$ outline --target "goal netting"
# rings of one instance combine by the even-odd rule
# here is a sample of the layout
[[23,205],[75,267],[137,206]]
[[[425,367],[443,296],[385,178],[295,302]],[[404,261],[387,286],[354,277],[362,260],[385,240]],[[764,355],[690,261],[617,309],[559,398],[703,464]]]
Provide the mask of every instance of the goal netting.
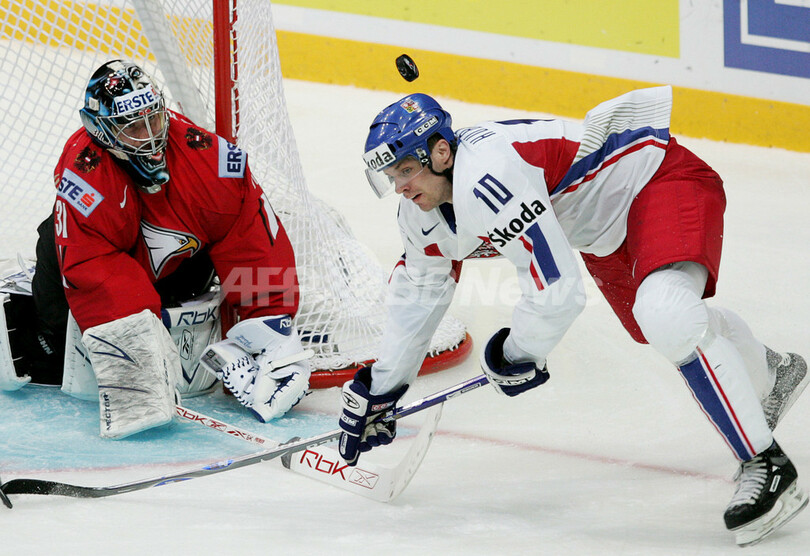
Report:
[[[0,211],[0,259],[15,258],[18,253],[33,259],[37,225],[50,213],[54,201],[53,170],[67,138],[81,126],[78,113],[88,77],[97,66],[112,58],[130,59],[141,65],[163,89],[169,107],[184,113],[201,126],[232,139],[249,154],[252,170],[283,222],[295,248],[302,302],[296,322],[305,343],[316,351],[315,368],[329,370],[351,368],[374,358],[384,323],[384,298],[387,276],[371,253],[353,237],[349,226],[337,212],[311,194],[306,185],[284,97],[276,38],[268,0],[194,0],[58,1],[0,0],[0,110],[0,138],[3,154]],[[464,356],[467,335],[462,322],[446,316],[430,347],[430,356],[456,361]]]

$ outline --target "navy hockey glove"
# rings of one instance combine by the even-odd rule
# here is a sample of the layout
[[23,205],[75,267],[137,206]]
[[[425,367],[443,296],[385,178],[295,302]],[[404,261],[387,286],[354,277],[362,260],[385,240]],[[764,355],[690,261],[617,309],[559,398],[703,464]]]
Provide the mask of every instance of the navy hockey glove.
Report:
[[396,421],[385,423],[373,422],[384,413],[392,409],[408,388],[407,384],[394,392],[375,396],[370,394],[371,376],[371,367],[365,367],[356,373],[354,380],[345,383],[342,392],[342,412],[339,423],[342,432],[339,441],[339,451],[341,456],[349,466],[356,465],[360,453],[368,451],[377,446],[390,444],[396,435]]
[[533,362],[528,362],[512,364],[506,361],[503,352],[503,345],[510,332],[510,328],[503,328],[490,338],[481,356],[481,366],[495,390],[500,393],[512,397],[545,383],[550,378],[546,366],[540,371]]

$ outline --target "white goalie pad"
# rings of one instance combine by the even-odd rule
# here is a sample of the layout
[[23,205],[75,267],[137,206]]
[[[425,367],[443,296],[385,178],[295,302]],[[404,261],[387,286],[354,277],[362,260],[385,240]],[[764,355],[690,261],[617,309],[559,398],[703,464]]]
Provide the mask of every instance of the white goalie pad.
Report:
[[[194,299],[179,307],[162,310],[162,319],[165,326],[169,327],[169,333],[178,350],[181,366],[176,387],[184,399],[211,392],[218,382],[215,376],[204,371],[199,365],[200,358],[209,344],[219,341],[221,337],[220,298],[216,291]],[[94,400],[98,398],[98,388],[93,368],[87,355],[87,350],[82,343],[82,335],[72,315],[70,314],[66,336],[65,357],[62,391],[79,399]]]
[[98,399],[98,386],[91,362],[87,354],[87,349],[82,342],[82,334],[72,314],[69,312],[66,336],[65,355],[61,390],[71,396],[90,401]]
[[149,309],[142,312],[87,329],[81,338],[97,379],[100,410],[100,434],[103,438],[120,439],[138,432],[169,423],[175,413],[176,397],[175,393],[180,371],[180,358],[176,347],[163,323]]
[[14,391],[18,390],[31,381],[30,376],[19,377],[16,373],[13,356],[11,351],[9,335],[4,305],[9,299],[9,294],[31,295],[31,281],[33,274],[33,265],[18,255],[16,263],[10,260],[0,261],[0,309],[0,391]]
[[182,367],[182,371],[177,387],[183,398],[191,397],[210,392],[218,382],[216,377],[200,368],[199,362],[207,346],[221,340],[221,324],[220,311],[221,297],[218,291],[207,293],[177,307],[162,310],[162,319],[178,349]]
[[21,388],[31,380],[30,376],[26,376],[20,377],[16,374],[13,357],[11,351],[4,306],[10,296],[4,292],[0,292],[0,390],[5,391],[15,391]]

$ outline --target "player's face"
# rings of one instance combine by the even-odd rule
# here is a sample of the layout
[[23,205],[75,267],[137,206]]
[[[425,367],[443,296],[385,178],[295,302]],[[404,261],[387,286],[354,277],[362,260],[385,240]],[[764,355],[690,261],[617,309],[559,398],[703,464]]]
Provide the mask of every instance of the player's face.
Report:
[[401,161],[392,167],[383,171],[394,180],[396,194],[397,193],[412,201],[423,211],[429,211],[446,202],[452,202],[452,186],[450,182],[445,176],[435,174],[414,158],[410,157]]
[[152,150],[152,143],[161,137],[166,124],[165,117],[165,113],[161,111],[155,111],[146,113],[120,127],[117,133],[117,140],[122,143],[131,147],[138,151],[142,149],[148,150]]

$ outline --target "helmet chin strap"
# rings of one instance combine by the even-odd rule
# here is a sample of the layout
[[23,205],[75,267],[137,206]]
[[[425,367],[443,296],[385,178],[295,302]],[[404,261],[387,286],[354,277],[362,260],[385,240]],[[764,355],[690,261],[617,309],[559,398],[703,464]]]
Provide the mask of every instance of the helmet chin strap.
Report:
[[[432,157],[428,157],[427,162],[427,168],[434,176],[445,177],[452,185],[453,181],[453,177],[454,159],[452,164],[447,168],[441,172],[437,172],[433,169],[432,162]],[[456,150],[451,147],[454,158]]]
[[441,172],[436,172],[432,167],[432,161],[428,165],[428,169],[432,174],[436,176],[445,177],[452,185],[453,181],[453,168],[452,166],[448,168]]

